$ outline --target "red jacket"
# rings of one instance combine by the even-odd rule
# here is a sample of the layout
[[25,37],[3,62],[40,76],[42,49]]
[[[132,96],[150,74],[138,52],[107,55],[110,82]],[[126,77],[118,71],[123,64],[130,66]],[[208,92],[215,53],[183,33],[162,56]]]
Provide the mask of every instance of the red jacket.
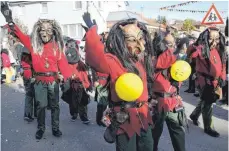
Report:
[[[30,51],[32,58],[32,65],[34,69],[35,72],[43,72],[41,73],[48,72],[58,72],[60,69],[61,74],[63,75],[65,80],[70,77],[71,77],[72,73],[69,68],[67,60],[64,54],[64,53],[59,51],[56,43],[51,42],[44,44],[43,48],[43,52],[42,55],[40,55],[36,53],[34,53],[31,43],[30,37],[22,33],[19,28],[15,25],[15,30],[14,32],[24,46]],[[43,82],[53,82],[58,77],[51,77],[53,76],[47,77],[42,76],[38,76],[37,75],[36,80],[39,80]],[[46,58],[47,58],[49,66],[48,68],[45,68]],[[56,49],[55,53],[54,50],[54,49]]]
[[[169,79],[171,79],[170,75],[170,71],[169,69],[174,62],[176,61],[176,57],[173,53],[173,51],[174,50],[170,49],[162,53],[157,59],[155,65],[155,69],[156,71],[153,77],[154,77],[154,80],[152,88],[154,94],[158,92],[161,93],[165,93],[176,94],[177,92],[177,88],[172,85]],[[181,103],[181,102],[177,100],[176,96],[168,97],[165,98],[159,97],[156,94],[155,96],[158,101],[158,110],[162,112],[162,108],[165,111],[173,111],[173,110],[177,105]],[[167,70],[167,74],[165,75],[163,75],[162,70]]]
[[11,65],[9,57],[6,53],[1,53],[2,60],[3,68],[9,68]]
[[74,74],[76,75],[76,79],[77,79],[82,82],[82,83],[84,87],[84,88],[88,88],[90,85],[90,80],[89,82],[87,71],[85,65],[82,63],[79,63],[75,64],[69,64],[69,66],[71,70],[73,73]]
[[[115,89],[115,83],[118,77],[127,72],[127,69],[125,69],[117,57],[109,53],[105,53],[104,50],[104,45],[101,43],[100,38],[96,31],[96,26],[93,26],[86,34],[86,62],[93,68],[98,72],[104,73],[110,75],[111,78],[110,81],[111,101],[118,102],[122,100],[117,96]],[[130,138],[131,137],[136,133],[140,136],[141,128],[147,130],[150,122],[152,125],[152,119],[149,113],[148,107],[148,103],[145,103],[143,106],[137,109],[135,108],[130,108],[126,109],[130,116],[130,121],[126,122],[120,126],[123,130],[124,131],[118,130],[118,134],[126,132]],[[135,62],[135,66],[139,71],[141,75],[144,87],[143,93],[137,101],[137,102],[148,102],[148,98],[147,81],[146,74],[145,70],[143,66],[140,62]],[[119,112],[120,108],[121,107],[115,107],[114,110]],[[141,120],[140,120],[138,116],[140,116]]]
[[32,76],[32,62],[31,57],[28,53],[27,55],[22,55],[21,58],[21,65],[23,69],[23,77],[27,79],[30,79]]
[[[210,66],[208,66],[208,64],[205,59],[202,55],[202,47],[204,46],[198,46],[195,52],[193,54],[192,52],[191,58],[196,58],[196,63],[197,81],[198,85],[202,88],[206,83],[205,82],[205,76],[202,75],[201,73],[202,73],[206,74],[215,78],[215,79],[220,78],[223,80],[227,79],[226,78],[226,64],[222,64],[222,62],[219,54],[217,50],[216,49],[212,49],[210,52],[210,56],[209,63],[210,61]],[[214,80],[213,83],[214,86],[216,87],[218,84],[218,80]]]

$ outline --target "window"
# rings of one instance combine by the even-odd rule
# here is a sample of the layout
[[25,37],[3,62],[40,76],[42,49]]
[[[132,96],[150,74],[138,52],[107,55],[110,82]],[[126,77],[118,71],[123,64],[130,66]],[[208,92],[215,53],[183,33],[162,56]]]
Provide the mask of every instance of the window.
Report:
[[18,15],[25,15],[25,6],[24,5],[20,5],[19,7],[19,11]]
[[78,25],[78,37],[83,37],[83,29],[81,25],[79,23]]
[[63,34],[64,36],[68,36],[72,38],[77,39],[75,38],[82,39],[83,37],[83,29],[80,24],[64,24],[66,25],[62,25],[63,29]]
[[82,9],[82,2],[80,1],[74,1],[74,9]]
[[72,37],[76,37],[76,25],[74,24],[70,24],[69,27],[69,36]]
[[98,8],[101,9],[101,1],[98,1]]
[[64,36],[68,35],[68,26],[67,25],[63,25],[63,35],[66,35]]
[[48,13],[48,7],[47,3],[42,3],[41,6],[42,7],[41,10],[42,13]]

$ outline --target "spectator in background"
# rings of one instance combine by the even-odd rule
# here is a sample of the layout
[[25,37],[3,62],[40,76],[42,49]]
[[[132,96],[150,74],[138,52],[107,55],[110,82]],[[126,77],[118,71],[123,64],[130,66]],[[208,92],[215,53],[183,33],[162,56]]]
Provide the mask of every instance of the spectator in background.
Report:
[[[10,83],[13,82],[11,81],[15,79],[13,77],[15,73],[15,72],[11,65],[9,53],[9,52],[11,52],[6,49],[2,49],[1,52],[2,68],[2,73],[3,71],[2,75],[2,79],[0,80],[3,80],[5,77],[5,81],[6,83]],[[3,76],[3,72],[5,75],[6,76]],[[2,82],[4,81],[0,81]]]
[[180,40],[177,46],[177,50],[175,51],[179,52],[178,55],[177,59],[182,60],[186,60],[187,54],[186,54],[188,46],[189,46],[189,38],[186,37],[181,39]]

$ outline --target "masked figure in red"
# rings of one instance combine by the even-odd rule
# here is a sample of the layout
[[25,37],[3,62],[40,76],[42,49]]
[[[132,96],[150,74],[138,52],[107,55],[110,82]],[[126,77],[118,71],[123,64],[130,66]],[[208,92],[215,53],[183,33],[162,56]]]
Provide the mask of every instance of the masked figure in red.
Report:
[[190,58],[196,58],[196,68],[197,82],[200,89],[200,102],[190,116],[190,117],[195,125],[198,125],[198,118],[202,112],[204,127],[204,132],[213,137],[218,137],[221,135],[216,131],[214,130],[212,122],[212,103],[216,102],[216,100],[220,99],[222,95],[222,87],[226,78],[226,54],[224,50],[225,43],[225,39],[221,32],[215,27],[211,27],[207,29],[202,33],[201,33],[197,41],[198,45],[194,52],[191,53]]
[[34,87],[35,91],[35,95],[37,106],[37,115],[38,129],[36,133],[36,139],[42,139],[45,129],[45,110],[49,102],[51,107],[52,127],[52,134],[57,137],[61,137],[62,133],[59,129],[59,116],[60,112],[59,105],[59,84],[57,74],[59,70],[62,74],[66,82],[65,90],[69,88],[69,82],[68,78],[71,78],[72,74],[71,70],[68,67],[68,63],[66,58],[63,52],[64,47],[63,38],[60,27],[55,20],[50,20],[45,19],[41,20],[38,20],[35,24],[32,31],[31,38],[20,31],[20,30],[14,23],[12,19],[12,13],[8,6],[5,2],[1,2],[1,11],[3,15],[8,23],[8,29],[12,31],[21,42],[29,51],[31,55],[32,59],[32,65],[34,69],[35,73],[35,82]]
[[[100,37],[97,33],[97,26],[91,22],[90,13],[85,13],[83,17],[84,20],[89,29],[86,34],[86,61],[95,71],[110,75],[109,88],[110,97],[109,95],[110,112],[107,116],[111,119],[111,123],[104,133],[104,137],[106,141],[112,143],[116,142],[116,151],[152,151],[153,143],[151,129],[152,121],[148,106],[148,99],[147,78],[148,76],[152,77],[152,64],[151,57],[152,49],[150,37],[145,25],[136,21],[135,19],[131,19],[120,21],[113,26],[109,32],[106,44],[106,53],[104,50],[104,46],[100,39]],[[144,89],[142,95],[134,102],[126,102],[119,98],[115,90],[115,84],[118,77],[127,72],[131,72],[137,74],[143,80]]]
[[33,115],[37,118],[36,107],[35,97],[34,92],[34,83],[35,81],[33,77],[34,71],[32,65],[32,59],[30,54],[28,50],[24,47],[22,48],[21,59],[21,64],[23,71],[22,75],[23,77],[23,81],[25,89],[26,94],[25,95],[25,103],[24,116],[24,120],[29,121],[27,122],[31,122],[34,120]]
[[161,134],[162,134],[164,121],[166,122],[170,135],[174,150],[177,151],[185,151],[185,133],[184,129],[186,117],[185,119],[185,113],[181,98],[179,95],[179,91],[180,83],[171,78],[170,72],[170,68],[173,63],[175,63],[177,56],[179,53],[180,49],[175,50],[175,41],[173,36],[168,32],[159,32],[159,34],[154,38],[153,43],[154,48],[156,55],[156,59],[153,60],[155,65],[154,81],[152,85],[152,93],[153,91],[152,97],[153,109],[154,107],[152,118],[155,125],[153,129],[152,134],[154,142],[154,147],[153,151],[158,151],[158,145]]
[[89,90],[91,84],[88,78],[88,72],[87,67],[80,59],[79,49],[78,45],[75,40],[71,39],[67,41],[65,53],[68,61],[68,64],[72,71],[73,71],[74,77],[71,81],[71,87],[67,92],[63,92],[62,99],[69,104],[70,115],[72,116],[71,120],[74,121],[78,118],[78,113],[81,120],[84,124],[88,124],[89,122],[87,114],[87,106],[89,102],[89,95],[85,92]]

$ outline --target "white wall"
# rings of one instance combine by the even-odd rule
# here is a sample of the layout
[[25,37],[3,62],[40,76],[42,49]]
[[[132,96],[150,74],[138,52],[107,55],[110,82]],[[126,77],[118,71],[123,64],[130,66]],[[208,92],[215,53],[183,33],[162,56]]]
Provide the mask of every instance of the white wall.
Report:
[[[74,9],[74,5],[75,1],[55,1],[51,2],[47,2],[48,9],[48,13],[44,14],[41,10],[42,10],[42,4],[40,3],[24,5],[24,7],[14,6],[11,7],[13,15],[15,18],[16,16],[19,18],[28,26],[30,33],[32,30],[32,28],[34,24],[39,18],[54,19],[58,21],[61,25],[72,24],[77,24],[84,23],[82,17],[83,13],[86,12],[87,6],[87,2],[83,1],[82,2],[82,9]],[[98,1],[91,1],[93,2],[88,2],[88,10],[91,14],[91,17],[96,20],[97,24],[99,25],[98,28],[98,33],[100,33],[107,29],[106,26],[106,19],[108,15],[111,11],[125,10],[125,6],[124,2],[108,1],[101,1],[101,8],[99,9],[98,5]],[[5,21],[4,17],[0,14],[0,25],[4,25]],[[75,39],[80,39],[83,37],[79,36],[76,36]]]

